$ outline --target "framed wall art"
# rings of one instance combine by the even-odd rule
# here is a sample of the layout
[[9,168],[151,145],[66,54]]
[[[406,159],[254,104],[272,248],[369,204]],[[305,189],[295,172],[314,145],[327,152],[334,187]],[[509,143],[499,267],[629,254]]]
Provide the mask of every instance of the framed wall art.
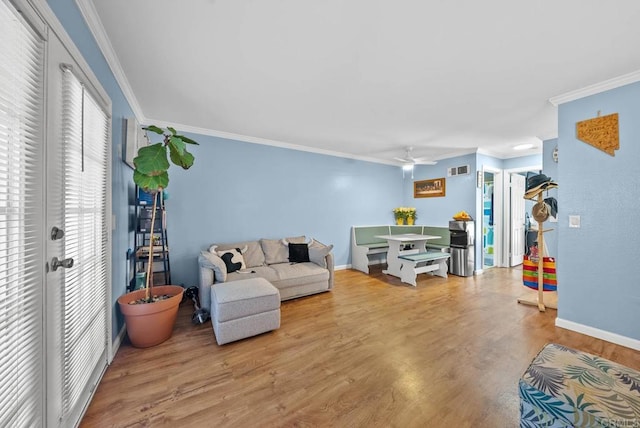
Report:
[[446,193],[446,184],[444,176],[443,178],[431,179],[426,180],[414,181],[414,198],[440,197],[444,197]]

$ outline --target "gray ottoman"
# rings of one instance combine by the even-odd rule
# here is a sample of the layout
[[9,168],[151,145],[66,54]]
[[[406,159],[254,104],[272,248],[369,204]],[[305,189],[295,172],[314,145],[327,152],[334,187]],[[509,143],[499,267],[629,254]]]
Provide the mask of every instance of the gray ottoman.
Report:
[[252,336],[279,328],[280,324],[280,297],[278,289],[265,279],[261,278],[250,278],[250,279],[214,284],[211,288],[211,318],[217,343],[220,345]]

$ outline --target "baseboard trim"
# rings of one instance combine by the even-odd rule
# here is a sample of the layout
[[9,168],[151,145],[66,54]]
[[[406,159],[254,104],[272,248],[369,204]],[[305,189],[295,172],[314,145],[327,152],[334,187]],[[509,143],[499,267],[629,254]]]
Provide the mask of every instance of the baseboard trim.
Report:
[[640,340],[635,339],[613,333],[592,327],[566,320],[560,318],[556,318],[555,325],[559,327],[574,331],[583,334],[600,339],[636,350],[640,350]]
[[337,270],[344,270],[349,269],[351,268],[351,264],[346,264],[348,265],[342,265],[334,266],[334,271]]
[[111,364],[121,344],[124,339],[126,332],[126,325],[123,325],[121,329],[118,334],[114,340],[112,344],[112,353],[109,357],[109,359],[108,363]]

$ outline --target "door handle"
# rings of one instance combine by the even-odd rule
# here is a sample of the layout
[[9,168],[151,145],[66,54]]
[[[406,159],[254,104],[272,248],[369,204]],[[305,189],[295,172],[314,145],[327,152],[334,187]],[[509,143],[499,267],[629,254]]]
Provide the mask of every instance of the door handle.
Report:
[[51,240],[58,240],[63,238],[64,236],[64,231],[61,229],[55,226],[54,226],[51,231]]
[[56,271],[59,267],[67,268],[71,268],[73,266],[74,262],[73,258],[69,258],[61,260],[54,256],[51,262],[51,267],[52,271]]

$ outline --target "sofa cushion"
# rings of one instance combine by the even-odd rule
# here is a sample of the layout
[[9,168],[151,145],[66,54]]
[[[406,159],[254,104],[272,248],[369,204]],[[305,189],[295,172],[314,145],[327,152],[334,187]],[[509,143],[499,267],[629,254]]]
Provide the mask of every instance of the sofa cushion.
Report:
[[213,270],[216,282],[225,282],[227,279],[227,273],[226,266],[223,260],[216,254],[212,252],[206,251],[202,251],[201,254],[205,263],[204,266],[209,268]]
[[228,282],[247,279],[252,278],[256,278],[260,277],[265,279],[272,283],[279,279],[277,272],[269,266],[259,266],[257,267],[249,268],[246,270],[241,271],[237,271],[227,275],[226,280]]
[[238,248],[226,250],[216,250],[216,254],[223,260],[226,266],[227,274],[238,270],[246,269],[246,265],[244,259],[242,255],[243,250],[247,251],[245,246],[245,249]]
[[329,254],[333,247],[333,245],[328,246],[314,239],[313,238],[309,246],[309,260],[314,263],[323,268],[327,268],[326,256]]
[[309,249],[308,244],[304,243],[288,243],[288,251],[289,255],[288,258],[289,262],[293,263],[310,262],[309,255]]
[[[266,264],[283,263],[288,262],[289,253],[288,252],[288,247],[282,239],[261,239],[260,242],[265,258]],[[285,242],[300,243],[305,243],[306,237],[304,236],[295,237],[285,238]]]
[[[209,251],[213,252],[217,251],[226,250],[237,248],[241,248],[247,247],[246,251],[242,253],[247,268],[262,266],[265,264],[265,258],[259,241],[246,241],[242,242],[227,244],[218,244],[209,248]],[[212,250],[215,246],[216,250]]]
[[329,271],[311,262],[304,263],[295,263],[297,264],[286,263],[274,264],[269,266],[277,273],[278,280],[271,281],[273,285],[280,289],[312,283],[326,281],[329,279]]

